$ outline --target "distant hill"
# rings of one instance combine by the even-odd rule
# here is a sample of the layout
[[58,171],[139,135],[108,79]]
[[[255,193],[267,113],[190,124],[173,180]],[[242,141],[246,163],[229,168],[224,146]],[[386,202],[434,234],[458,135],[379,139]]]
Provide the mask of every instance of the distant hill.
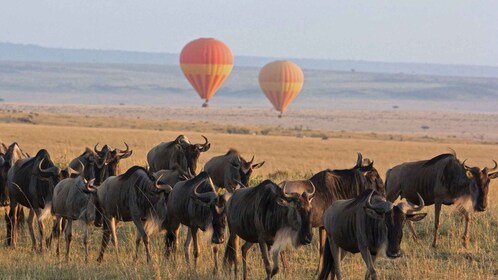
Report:
[[[179,55],[171,53],[158,53],[112,50],[71,49],[57,48],[51,48],[28,44],[0,43],[0,61],[18,61],[68,63],[97,63],[136,64],[169,65],[178,65]],[[452,76],[469,77],[498,77],[498,67],[486,66],[456,65],[429,64],[415,63],[396,63],[361,61],[345,60],[306,59],[289,58],[305,69],[312,70],[324,70],[357,72],[409,74],[422,75]],[[279,58],[263,57],[241,56],[236,56],[235,61],[235,65],[241,67],[262,67],[265,63]]]

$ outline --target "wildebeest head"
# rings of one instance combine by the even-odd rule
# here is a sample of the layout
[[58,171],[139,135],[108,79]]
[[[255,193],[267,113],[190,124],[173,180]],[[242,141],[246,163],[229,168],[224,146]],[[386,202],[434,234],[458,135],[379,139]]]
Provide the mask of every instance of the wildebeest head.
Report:
[[6,186],[7,174],[10,167],[9,163],[8,162],[5,158],[5,154],[1,153],[0,154],[0,205],[2,206],[6,206],[9,204],[8,201],[8,195],[6,191],[7,190]]
[[212,243],[219,244],[223,243],[225,239],[226,217],[226,209],[227,195],[220,195],[217,200],[212,207],[213,219],[212,224],[213,230],[212,239]]
[[126,149],[124,150],[118,149],[116,148],[112,150],[110,150],[109,154],[108,163],[107,161],[109,173],[108,176],[114,176],[118,175],[119,171],[119,163],[121,159],[123,159],[127,158],[131,156],[134,150],[130,150],[128,144],[125,142]]
[[419,205],[414,205],[408,202],[401,202],[396,205],[388,201],[377,192],[371,190],[364,207],[366,214],[370,217],[384,224],[384,228],[387,229],[387,241],[386,255],[390,258],[397,258],[402,256],[400,246],[403,234],[403,226],[407,220],[414,221],[421,221],[428,213],[414,213],[421,210],[424,206],[424,201],[418,193],[419,201]]
[[254,163],[254,155],[250,161],[247,161],[236,152],[234,156],[231,158],[230,162],[231,166],[230,170],[234,180],[234,182],[237,181],[241,183],[246,187],[249,183],[250,178],[254,169],[257,169],[263,166],[265,162],[263,161],[258,163]]
[[[190,218],[194,220],[192,223],[197,225],[201,230],[205,231],[209,225],[212,225],[213,217],[213,212],[217,210],[217,205],[219,202],[219,197],[214,188],[214,186],[210,178],[206,172],[202,172],[193,179],[193,181],[196,182],[192,189],[191,195],[190,195],[193,202],[193,212]],[[218,230],[213,228],[213,232],[214,231]],[[223,213],[222,211],[218,211],[219,213]]]
[[181,146],[184,152],[186,161],[186,166],[194,176],[196,174],[198,158],[200,157],[200,153],[208,151],[210,147],[210,144],[205,136],[201,136],[204,138],[205,142],[204,144],[191,144],[185,136],[181,135],[176,138],[175,142]]
[[[40,205],[33,205],[35,207],[45,208],[45,202],[51,200],[53,192],[54,187],[58,184],[61,179],[63,179],[61,171],[52,161],[49,154],[45,149],[41,149],[33,159],[33,161],[29,161],[20,168],[31,168],[30,185],[30,190],[36,190],[38,197]],[[23,175],[23,172],[19,173]]]
[[311,210],[312,206],[311,204],[315,191],[315,186],[310,182],[313,187],[311,192],[306,191],[301,194],[295,193],[286,193],[285,187],[286,181],[280,190],[281,190],[277,199],[278,204],[288,209],[287,216],[287,221],[293,230],[298,232],[297,240],[293,240],[295,246],[299,245],[297,243],[304,245],[310,244],[312,240]]
[[466,176],[470,179],[470,183],[469,187],[473,202],[473,206],[475,211],[485,211],[487,204],[487,197],[489,186],[490,180],[498,177],[498,172],[493,172],[498,169],[498,165],[496,161],[493,160],[494,164],[493,168],[484,167],[482,170],[478,167],[470,167],[465,164],[466,159],[462,164],[466,172]]
[[358,152],[357,162],[354,168],[361,172],[364,176],[366,180],[366,189],[373,189],[380,193],[384,197],[386,196],[386,192],[384,183],[378,172],[374,166],[374,161],[367,158],[363,158],[362,154]]
[[0,157],[0,206],[5,206],[9,205],[9,197],[7,185],[7,175],[10,168],[14,165],[17,160],[27,157],[27,156],[20,148],[18,144],[15,142],[7,147],[2,143],[2,149],[4,152]]

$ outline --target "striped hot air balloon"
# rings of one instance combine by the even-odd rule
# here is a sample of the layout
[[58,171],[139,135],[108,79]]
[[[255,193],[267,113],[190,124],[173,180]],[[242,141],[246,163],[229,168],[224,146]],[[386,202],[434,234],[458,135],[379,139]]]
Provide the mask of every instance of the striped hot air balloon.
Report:
[[203,107],[207,107],[208,102],[216,92],[229,75],[233,67],[233,57],[229,48],[222,42],[213,38],[201,38],[190,42],[182,49],[180,56],[180,65],[184,74],[190,83],[197,92],[201,98],[205,100]]
[[304,81],[304,75],[300,67],[291,61],[275,61],[265,65],[260,71],[259,76],[259,83],[263,92],[273,105],[276,110],[280,112],[279,118],[283,113],[289,105],[299,93],[301,91]]

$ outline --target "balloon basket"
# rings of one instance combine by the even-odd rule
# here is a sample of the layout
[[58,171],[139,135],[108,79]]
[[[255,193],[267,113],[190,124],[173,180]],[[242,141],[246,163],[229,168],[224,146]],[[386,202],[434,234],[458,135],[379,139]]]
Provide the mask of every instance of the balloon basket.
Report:
[[206,108],[210,106],[209,105],[207,101],[206,102],[202,104],[202,108]]
[[281,112],[278,116],[278,118],[282,118],[282,114]]

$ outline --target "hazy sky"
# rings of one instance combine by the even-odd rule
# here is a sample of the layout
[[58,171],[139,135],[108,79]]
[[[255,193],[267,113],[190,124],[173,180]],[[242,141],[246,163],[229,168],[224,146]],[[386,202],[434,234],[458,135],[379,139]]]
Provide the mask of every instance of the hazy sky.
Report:
[[78,1],[54,0],[6,1],[0,4],[0,41],[37,44],[45,46],[75,48],[114,49],[178,53],[186,42],[199,37],[215,37],[227,43],[236,55],[250,55],[284,57],[344,59],[399,62],[428,62],[432,63],[498,65],[498,1],[422,0],[401,1],[311,0],[304,1],[282,0],[200,0],[194,1],[186,0],[136,1],[118,0],[84,0]]

